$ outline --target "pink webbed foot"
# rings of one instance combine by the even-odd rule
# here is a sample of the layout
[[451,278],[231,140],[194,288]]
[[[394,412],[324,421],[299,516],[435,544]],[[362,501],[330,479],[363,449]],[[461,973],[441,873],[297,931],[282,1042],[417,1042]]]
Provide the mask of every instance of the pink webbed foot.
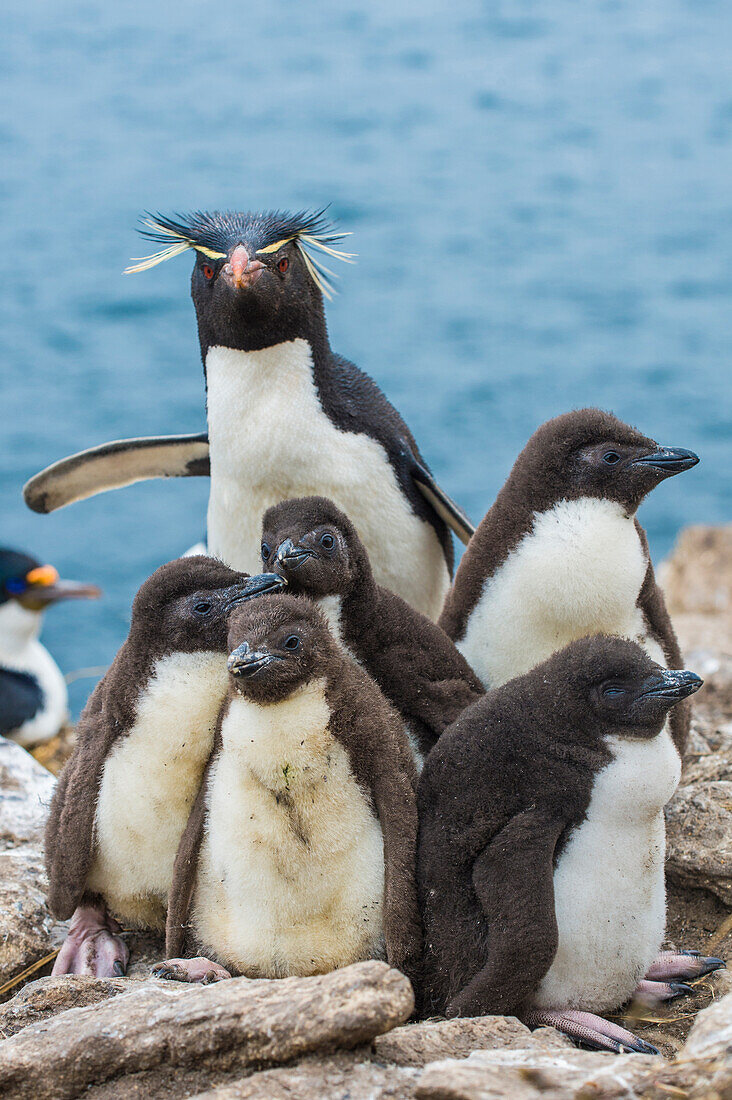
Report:
[[629,1031],[592,1013],[569,1009],[549,1010],[530,1010],[521,1017],[528,1027],[535,1028],[541,1026],[552,1026],[582,1045],[591,1049],[619,1053],[627,1052],[647,1054],[659,1054],[657,1048],[639,1038]]
[[200,984],[209,984],[231,978],[230,972],[218,964],[204,957],[197,957],[190,959],[170,959],[160,963],[153,967],[153,973],[157,978]]
[[715,971],[726,967],[725,962],[720,958],[703,956],[697,951],[683,951],[679,952],[665,951],[660,953],[652,964],[645,976],[649,980],[655,982],[669,982],[673,983],[693,981]]
[[692,986],[681,982],[664,982],[645,979],[640,981],[633,994],[633,1000],[647,1007],[653,1007],[661,1003],[671,1001],[693,992]]
[[70,923],[68,935],[54,963],[52,975],[78,974],[99,977],[121,976],[125,974],[129,958],[129,950],[120,935],[121,927],[108,912],[102,901],[81,904],[75,911]]

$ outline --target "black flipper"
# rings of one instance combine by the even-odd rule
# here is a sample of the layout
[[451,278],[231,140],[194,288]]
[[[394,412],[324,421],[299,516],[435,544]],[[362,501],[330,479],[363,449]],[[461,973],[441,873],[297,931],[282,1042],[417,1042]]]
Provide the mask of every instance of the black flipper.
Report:
[[31,720],[43,706],[43,694],[36,678],[28,673],[0,667],[0,734],[5,735],[17,729],[26,722]]
[[554,905],[553,864],[554,849],[565,824],[538,810],[528,810],[514,817],[493,839],[476,860],[473,869],[473,884],[489,929],[488,957],[484,966],[448,1004],[446,1016],[474,1016],[488,1014],[514,1014],[531,996],[550,967],[557,950],[558,934]]
[[27,482],[23,490],[25,502],[31,510],[43,514],[106,491],[130,485],[140,481],[163,477],[210,476],[208,434],[204,433],[176,436],[144,437],[114,441],[91,448],[60,460],[38,473]]
[[455,534],[461,542],[467,545],[476,529],[462,508],[445,493],[436,482],[432,474],[420,463],[415,460],[412,470],[412,477],[415,485],[439,516]]

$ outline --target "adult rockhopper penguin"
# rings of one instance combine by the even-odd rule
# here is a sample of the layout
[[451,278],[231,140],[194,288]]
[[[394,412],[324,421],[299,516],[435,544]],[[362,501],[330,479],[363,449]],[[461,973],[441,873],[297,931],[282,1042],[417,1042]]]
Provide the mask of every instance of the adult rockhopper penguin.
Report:
[[414,762],[398,716],[373,682],[336,644],[319,609],[308,599],[282,594],[263,598],[232,613],[229,628],[229,691],[220,715],[212,759],[177,858],[168,922],[167,951],[178,955],[183,946],[190,912],[191,941],[205,956],[171,959],[157,968],[157,974],[190,982],[229,976],[226,969],[255,977],[321,974],[359,960],[381,956],[416,980],[421,957],[421,933],[415,883],[417,821]]
[[340,238],[321,214],[198,212],[185,217],[150,217],[144,234],[167,247],[128,269],[137,272],[190,249],[196,254],[191,285],[207,387],[208,436],[136,440],[106,445],[62,461],[33,479],[26,488],[26,501],[36,510],[47,511],[97,492],[154,476],[184,476],[211,472],[211,489],[208,512],[208,550],[234,567],[252,572],[258,567],[260,518],[268,507],[287,498],[315,494],[327,495],[350,516],[369,553],[377,580],[433,619],[439,614],[452,570],[453,555],[448,523],[466,542],[473,530],[468,520],[435,483],[406,424],[368,375],[330,349],[322,297],[329,292],[328,272],[321,257],[351,258],[334,247]]
[[316,600],[329,621],[333,634],[369,673],[405,721],[420,758],[428,753],[444,729],[454,721],[465,707],[484,693],[480,681],[443,630],[392,592],[376,583],[365,548],[350,520],[330,501],[319,496],[286,501],[270,508],[264,516],[261,551],[264,568],[281,574],[288,581],[288,592],[304,594]]
[[[660,482],[697,464],[699,458],[689,450],[661,446],[607,412],[590,408],[567,413],[545,423],[535,432],[520,455],[493,506],[479,526],[462,559],[439,621],[487,687],[495,687],[526,671],[574,639],[593,633],[615,634],[638,641],[657,662],[680,668],[682,661],[677,639],[652,567],[646,535],[634,515],[642,501]],[[689,729],[689,706],[683,702],[670,715],[672,736],[682,754]]]
[[113,663],[92,694],[77,725],[77,742],[55,790],[46,832],[46,859],[51,910],[62,920],[73,916],[69,934],[54,967],[54,973],[91,973],[100,977],[125,971],[127,952],[114,917],[140,928],[163,929],[176,851],[194,802],[211,749],[217,715],[227,687],[226,651],[227,618],[232,609],[261,593],[281,589],[282,579],[274,575],[247,577],[208,557],[188,557],[162,565],[142,586],[133,603],[130,632]]
[[53,738],[68,719],[68,694],[64,677],[51,655],[39,640],[44,610],[62,600],[99,597],[101,591],[95,585],[61,580],[56,569],[50,565],[43,565],[28,554],[7,548],[0,548],[0,734],[27,746]]
[[419,814],[418,883],[425,933],[425,1010],[450,1016],[517,1014],[531,1026],[550,1025],[597,1049],[652,1051],[646,1043],[596,1014],[617,1010],[636,991],[665,1001],[689,990],[677,980],[695,977],[724,965],[720,960],[659,952],[665,929],[665,830],[663,808],[679,783],[680,761],[667,729],[667,712],[702,685],[694,673],[662,669],[633,641],[598,635],[574,642],[527,673],[487,693],[446,730],[426,762],[418,787]]

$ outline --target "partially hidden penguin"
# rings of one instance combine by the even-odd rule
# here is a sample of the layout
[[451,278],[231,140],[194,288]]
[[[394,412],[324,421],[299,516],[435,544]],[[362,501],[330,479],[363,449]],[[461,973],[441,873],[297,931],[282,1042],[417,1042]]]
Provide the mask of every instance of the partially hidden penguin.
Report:
[[260,594],[280,590],[283,581],[276,575],[247,577],[208,557],[188,557],[162,565],[142,586],[134,600],[129,634],[113,663],[92,694],[77,726],[77,742],[55,790],[46,831],[46,860],[51,910],[61,920],[72,918],[69,933],[54,966],[54,974],[83,973],[104,976],[124,972],[129,956],[117,921],[139,928],[164,929],[174,860],[211,751],[218,712],[227,689],[227,616],[236,606]]
[[198,212],[184,217],[149,217],[142,234],[166,247],[127,269],[139,272],[191,249],[195,256],[191,285],[207,388],[208,434],[129,440],[102,445],[54,464],[26,484],[25,500],[32,509],[44,513],[102,491],[153,477],[211,474],[208,514],[208,550],[233,567],[251,572],[258,568],[260,520],[267,507],[290,497],[319,494],[330,497],[351,517],[368,551],[377,581],[435,620],[450,582],[453,560],[450,526],[465,543],[474,529],[465,515],[436,484],[406,424],[369,376],[330,349],[323,300],[331,288],[323,258],[352,259],[334,246],[342,239],[321,214]]
[[[288,592],[307,595],[316,601],[328,620],[335,637],[368,672],[405,721],[420,764],[444,729],[456,719],[464,708],[483,694],[483,687],[470,666],[441,628],[392,592],[376,583],[365,548],[350,520],[332,502],[319,496],[283,502],[270,508],[264,517],[261,549],[263,568],[282,574],[288,584]],[[403,565],[411,567],[407,557]]]
[[[359,960],[382,956],[417,983],[421,954],[421,932],[415,882],[417,824],[415,764],[399,718],[369,676],[341,651],[318,608],[308,599],[284,594],[262,598],[232,613],[229,629],[229,691],[220,715],[214,749],[205,780],[178,853],[165,944],[170,958],[155,969],[159,977],[205,982],[238,974],[269,978],[323,973]],[[189,959],[180,955],[188,939],[201,954]]]
[[[640,503],[661,481],[696,466],[699,457],[689,450],[661,446],[607,412],[592,408],[569,412],[545,423],[535,432],[519,456],[496,501],[479,526],[462,559],[439,621],[487,687],[496,687],[531,668],[571,641],[592,633],[614,634],[635,640],[658,662],[677,669],[683,665],[679,646],[660,588],[656,583],[646,536],[635,515]],[[682,754],[688,737],[690,710],[684,703],[670,715],[673,739]]]
[[0,547],[0,734],[26,746],[49,740],[57,735],[68,718],[68,692],[64,677],[53,657],[39,640],[44,610],[63,600],[100,597],[100,589],[92,584],[61,580],[55,567],[40,562],[24,552]]
[[530,1026],[553,1026],[594,1049],[654,1052],[647,1043],[599,1014],[615,1011],[637,992],[646,1000],[665,1001],[689,991],[686,981],[723,966],[722,960],[682,953],[660,952],[665,928],[665,827],[663,809],[679,782],[680,760],[665,723],[668,711],[701,686],[699,677],[688,671],[671,671],[655,663],[635,642],[597,634],[572,643],[529,672],[491,691],[469,708],[442,736],[427,760],[418,785],[419,817],[418,884],[425,936],[425,1012],[453,1017],[492,1014],[516,1015]]

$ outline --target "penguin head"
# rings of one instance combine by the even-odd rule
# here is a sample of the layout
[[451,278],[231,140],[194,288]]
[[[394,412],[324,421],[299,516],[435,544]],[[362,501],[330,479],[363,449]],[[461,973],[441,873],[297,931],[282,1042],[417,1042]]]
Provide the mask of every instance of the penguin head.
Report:
[[265,597],[236,609],[230,617],[228,639],[229,654],[228,667],[233,691],[258,703],[267,704],[282,701],[311,680],[325,677],[338,651],[325,619],[315,604],[306,598],[282,594]]
[[203,360],[210,345],[253,351],[302,337],[312,344],[327,339],[322,296],[331,297],[330,272],[321,257],[351,260],[351,256],[333,247],[346,234],[338,233],[327,221],[324,211],[291,213],[275,211],[259,213],[198,211],[184,216],[149,215],[141,235],[165,246],[160,252],[134,263],[126,272],[141,271],[192,248],[196,255],[190,287],[196,311]]
[[252,576],[234,571],[218,560],[201,555],[179,558],[160,567],[142,585],[133,602],[130,635],[148,652],[194,652],[198,650],[227,651],[227,618],[234,609],[261,595],[279,591],[284,587],[283,579],[275,574],[263,574]]
[[683,670],[668,670],[659,665],[636,643],[619,637],[596,635],[573,642],[534,670],[534,679],[541,685],[538,690],[545,696],[545,713],[554,715],[556,723],[573,739],[581,739],[590,728],[602,737],[613,736],[641,739],[653,738],[662,730],[669,709],[701,688],[703,682],[695,673]]
[[514,467],[511,477],[536,506],[536,510],[542,510],[561,499],[589,496],[612,500],[622,505],[630,514],[634,513],[646,495],[664,479],[691,468],[699,462],[698,456],[686,449],[663,447],[611,414],[598,409],[588,408],[563,414],[545,423],[532,436]]
[[40,612],[52,604],[69,599],[93,599],[101,596],[101,589],[91,584],[61,580],[57,571],[53,566],[43,565],[34,558],[22,552],[6,548],[0,548],[0,606],[13,604],[31,612]]
[[330,595],[347,596],[358,584],[370,583],[372,576],[366,551],[351,521],[328,498],[308,497],[284,501],[268,509],[264,516],[261,549],[263,566],[286,578],[289,590],[316,598]]

